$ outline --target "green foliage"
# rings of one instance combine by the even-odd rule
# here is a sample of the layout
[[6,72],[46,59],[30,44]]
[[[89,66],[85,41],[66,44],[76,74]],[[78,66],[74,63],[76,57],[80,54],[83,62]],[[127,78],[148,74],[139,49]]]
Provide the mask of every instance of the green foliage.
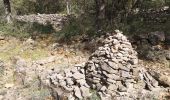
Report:
[[64,5],[63,1],[59,0],[12,0],[11,3],[12,3],[13,13],[16,14],[22,15],[24,14],[28,14],[43,13],[55,13],[63,11],[64,8],[63,5],[64,7],[63,3]]
[[2,0],[0,0],[0,16],[3,16],[4,14],[4,6]]
[[57,37],[59,37],[63,40],[64,39],[65,41],[69,41],[71,39],[75,37],[73,36],[81,36],[86,34],[90,36],[94,36],[95,35],[95,31],[96,31],[94,27],[94,21],[90,18],[86,16],[85,17],[83,16],[79,17],[71,16],[70,17],[68,21],[65,25],[63,29],[61,31],[57,32],[56,33]]
[[[89,0],[91,1],[83,0],[71,0],[71,14],[73,14],[75,18],[70,18],[70,19],[63,29],[59,32],[56,32],[57,35],[66,39],[67,41],[71,37],[73,36],[86,34],[90,36],[99,35],[100,35],[98,31],[112,31],[115,29],[120,29],[126,33],[139,33],[162,30],[170,34],[170,30],[168,26],[170,25],[170,21],[168,20],[162,23],[158,22],[154,22],[155,19],[164,19],[169,19],[169,17],[167,16],[163,16],[154,17],[156,15],[150,15],[146,13],[144,13],[148,16],[144,16],[144,14],[140,12],[140,11],[144,10],[149,11],[149,9],[157,10],[164,6],[169,6],[170,4],[170,0],[113,0],[102,0],[106,2],[105,3],[105,4],[100,0],[94,1],[96,0]],[[26,14],[49,13],[66,13],[66,1],[62,0],[12,0],[11,2],[12,10],[13,14],[17,14],[21,15]],[[1,23],[0,28],[2,29],[3,33],[10,34],[14,35],[14,34],[27,36],[35,31],[39,33],[53,33],[54,31],[50,25],[45,27],[34,23],[25,24],[17,24],[15,23],[11,25],[7,25],[3,23]],[[0,5],[0,14],[4,15],[3,5],[2,0],[1,0]],[[139,13],[135,14],[132,11],[137,8],[140,10]],[[100,11],[102,7],[102,5],[106,5],[103,7],[104,11]],[[150,18],[149,20],[145,20],[149,16]],[[104,17],[100,18],[103,13]]]
[[92,95],[91,96],[89,99],[90,100],[101,100],[99,96],[97,94],[95,90],[91,90]]
[[32,37],[32,35],[39,34],[46,34],[53,33],[54,31],[54,30],[51,25],[46,25],[46,26],[35,23],[31,23],[19,22],[14,20],[13,23],[9,24],[7,24],[4,20],[0,20],[0,34],[7,35],[9,35],[20,38]]
[[8,24],[4,22],[6,21],[1,21],[0,24],[0,30],[1,28],[0,33],[6,35],[11,35],[17,37],[28,37],[29,36],[28,29],[31,25],[32,24],[24,24],[15,22],[15,20],[12,24]]

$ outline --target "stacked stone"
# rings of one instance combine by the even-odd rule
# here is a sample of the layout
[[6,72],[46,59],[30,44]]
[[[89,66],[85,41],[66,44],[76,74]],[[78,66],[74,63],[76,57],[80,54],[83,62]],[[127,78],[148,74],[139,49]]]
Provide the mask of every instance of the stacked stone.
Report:
[[[72,100],[86,98],[90,96],[89,89],[89,84],[88,86],[85,79],[84,68],[82,65],[75,65],[75,67],[66,69],[62,71],[63,70],[51,70],[51,71],[48,75],[47,77],[50,81],[51,79],[50,86],[54,85],[53,86],[57,88],[55,90],[57,94],[58,94],[60,98],[61,97],[64,95],[66,96],[68,100]],[[67,93],[67,95],[64,94]],[[59,97],[54,97],[57,98]]]
[[31,15],[17,16],[14,17],[16,20],[26,22],[34,22],[44,25],[50,24],[54,27],[53,28],[57,30],[57,29],[61,29],[63,25],[63,23],[67,20],[67,16],[62,14],[39,14],[37,15],[33,14]]
[[[127,39],[120,31],[116,30],[116,33],[112,34],[110,34],[103,42],[103,46],[99,47],[90,57],[87,63],[83,65],[75,65],[75,67],[63,70],[63,71],[52,69],[50,73],[48,73],[48,80],[50,80],[50,84],[49,86],[53,89],[53,93],[57,93],[61,98],[65,94],[68,100],[85,99],[90,96],[89,89],[91,88],[95,89],[100,96],[101,100],[134,100],[138,99],[142,100],[149,95],[152,96],[153,93],[155,97],[156,96],[160,95],[158,94],[161,89],[158,82],[153,76],[158,76],[154,73],[150,74],[145,68],[138,64],[137,52],[133,49],[131,44]],[[55,99],[60,100],[56,95]],[[158,92],[153,92],[156,91]]]
[[[116,33],[110,36],[104,40],[103,45],[96,50],[89,59],[90,60],[86,63],[85,70],[86,78],[87,82],[92,88],[97,89],[99,94],[103,99],[107,99],[115,95],[115,93],[122,92],[126,92],[133,88],[133,84],[136,83],[135,80],[135,76],[137,76],[137,72],[136,71],[138,62],[137,53],[133,49],[130,42],[127,39],[120,31],[116,30]],[[103,98],[106,97],[108,98]]]

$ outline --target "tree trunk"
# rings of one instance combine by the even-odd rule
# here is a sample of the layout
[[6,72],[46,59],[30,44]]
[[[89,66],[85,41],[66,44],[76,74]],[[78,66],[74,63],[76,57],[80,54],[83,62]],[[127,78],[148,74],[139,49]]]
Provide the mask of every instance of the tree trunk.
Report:
[[70,4],[70,0],[66,0],[66,2],[67,14],[70,15],[71,5]]
[[11,10],[10,1],[8,0],[3,0],[5,11],[7,23],[11,23],[12,22],[11,17]]

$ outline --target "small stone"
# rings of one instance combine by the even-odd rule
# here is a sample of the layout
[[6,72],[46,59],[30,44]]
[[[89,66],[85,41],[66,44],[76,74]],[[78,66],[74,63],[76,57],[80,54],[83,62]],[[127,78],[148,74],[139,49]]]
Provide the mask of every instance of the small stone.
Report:
[[66,86],[66,82],[63,80],[64,81],[59,81],[59,84],[62,86]]
[[96,86],[97,91],[99,91],[102,87],[103,86],[99,83],[97,83]]
[[67,78],[66,81],[67,85],[73,85],[74,83],[72,79],[71,78]]
[[91,93],[89,92],[89,88],[82,86],[80,88],[82,96],[85,98],[91,96]]
[[78,84],[79,83],[81,85],[85,85],[86,84],[86,80],[84,79],[78,79],[80,80],[76,80]]
[[66,77],[72,77],[72,73],[71,73],[70,69],[65,69],[64,72]]
[[15,85],[12,83],[7,83],[9,84],[5,84],[5,88],[11,88]]
[[132,59],[129,61],[132,65],[136,65],[138,63],[138,59]]
[[78,99],[82,99],[81,91],[80,90],[78,86],[75,86],[74,89],[74,94]]
[[119,91],[122,92],[126,92],[127,90],[127,88],[122,85],[119,85],[118,88]]
[[102,93],[103,92],[98,92],[99,95],[101,100],[111,100],[111,98],[108,94],[107,96]]
[[116,39],[115,40],[114,38],[112,43],[114,44],[118,44],[120,42]]
[[130,72],[124,71],[122,69],[121,74],[121,76],[125,78],[131,78],[132,76],[131,77]]
[[108,78],[107,77],[107,82],[112,83],[110,84],[116,83],[116,81],[112,79]]
[[108,64],[110,67],[117,70],[118,69],[118,65],[114,62],[113,61],[109,61]]
[[64,78],[61,74],[57,74],[56,77],[57,79],[62,80]]
[[130,69],[125,66],[121,65],[119,67],[121,70],[128,71],[129,73]]
[[66,90],[72,92],[73,91],[73,87],[61,86]]
[[71,70],[72,73],[76,73],[77,71],[77,67],[73,67]]
[[114,90],[112,91],[117,90],[118,87],[114,84],[110,84],[108,87],[109,90]]
[[100,82],[100,78],[93,77],[92,81],[95,83],[99,83]]
[[117,71],[113,69],[105,63],[102,63],[101,65],[101,69],[111,74],[116,73],[117,73]]
[[75,80],[84,79],[85,77],[85,75],[78,72],[77,72],[73,74],[73,78],[77,79]]
[[85,70],[84,69],[80,69],[80,72],[83,74],[85,74]]
[[107,77],[111,79],[118,80],[120,80],[120,77],[118,75],[112,74],[108,74],[107,72],[103,71],[103,74]]
[[106,86],[102,86],[100,90],[103,91],[105,91],[107,89]]
[[80,64],[76,64],[75,67],[85,68],[84,67],[85,64],[84,63]]
[[68,100],[75,100],[75,98],[71,93],[68,97]]
[[127,90],[132,90],[133,88],[133,84],[129,82],[125,82],[125,86],[129,89]]

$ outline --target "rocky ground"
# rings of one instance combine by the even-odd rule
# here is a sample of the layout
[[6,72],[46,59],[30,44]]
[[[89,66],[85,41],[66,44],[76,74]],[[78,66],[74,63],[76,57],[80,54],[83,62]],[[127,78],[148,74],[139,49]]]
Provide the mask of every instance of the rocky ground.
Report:
[[[170,72],[169,65],[160,62],[154,62],[138,59],[137,52],[135,51],[127,38],[121,34],[119,34],[112,36],[114,34],[109,34],[96,40],[98,42],[93,42],[85,41],[88,43],[80,42],[75,42],[71,45],[61,44],[56,41],[52,36],[48,36],[40,37],[35,40],[29,38],[21,40],[13,37],[7,36],[0,36],[0,46],[1,44],[0,53],[0,100],[63,100],[67,99],[72,100],[78,99],[97,100],[110,100],[114,95],[116,100],[137,100],[135,99],[144,100],[159,100],[163,99],[168,100],[170,99]],[[89,48],[96,52],[92,54],[86,50],[90,49]],[[137,78],[139,73],[144,78]],[[105,44],[106,45],[101,44],[101,40]],[[166,60],[168,63],[169,64],[169,60]],[[105,36],[107,38],[104,40]]]
[[44,99],[45,100],[51,100],[50,94],[49,90],[45,88],[41,88],[41,82],[39,76],[39,72],[40,74],[41,70],[54,68],[63,69],[67,68],[76,64],[86,62],[87,59],[89,55],[88,53],[75,49],[74,45],[68,46],[69,45],[55,43],[53,39],[52,38],[48,36],[45,40],[41,38],[41,37],[36,40],[32,40],[31,38],[21,40],[13,37],[7,36],[1,36],[0,39],[0,46],[1,44],[0,53],[0,60],[1,58],[0,67],[0,100],[27,100],[31,99],[40,100]]

